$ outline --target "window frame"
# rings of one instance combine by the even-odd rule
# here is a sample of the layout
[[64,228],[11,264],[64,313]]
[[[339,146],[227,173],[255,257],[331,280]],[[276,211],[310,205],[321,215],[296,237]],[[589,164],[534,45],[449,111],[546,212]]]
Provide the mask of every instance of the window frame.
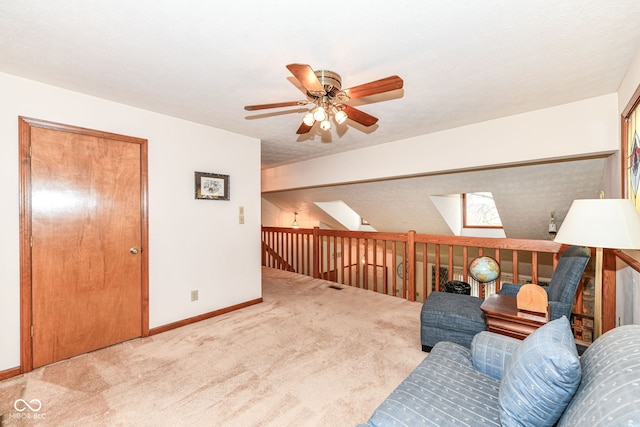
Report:
[[[504,228],[502,224],[498,226],[499,225],[469,225],[467,219],[467,194],[484,193],[492,193],[490,192],[472,192],[470,193],[462,193],[462,210],[463,224],[463,228],[486,229],[502,229]],[[493,201],[493,194],[492,199]],[[495,206],[495,199],[494,204]],[[498,214],[499,217],[499,211]],[[497,206],[496,209],[497,211]],[[501,218],[500,221],[501,223]]]

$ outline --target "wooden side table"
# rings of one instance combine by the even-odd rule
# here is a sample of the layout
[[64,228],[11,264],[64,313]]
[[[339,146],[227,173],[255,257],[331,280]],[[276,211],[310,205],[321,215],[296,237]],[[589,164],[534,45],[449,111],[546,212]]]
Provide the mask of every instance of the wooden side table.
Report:
[[538,328],[549,321],[548,316],[538,314],[530,312],[518,311],[516,303],[516,297],[507,295],[494,294],[487,297],[480,307],[485,315],[487,326],[487,331],[493,332],[522,340]]

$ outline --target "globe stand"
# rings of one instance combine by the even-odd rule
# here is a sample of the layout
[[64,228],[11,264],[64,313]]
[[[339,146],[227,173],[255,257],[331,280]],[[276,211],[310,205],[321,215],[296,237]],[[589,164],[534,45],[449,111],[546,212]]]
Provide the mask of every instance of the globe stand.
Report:
[[478,296],[484,299],[486,296],[486,289],[487,285],[497,280],[500,275],[500,265],[494,258],[487,256],[479,256],[472,260],[469,266],[469,273],[474,280],[479,284]]

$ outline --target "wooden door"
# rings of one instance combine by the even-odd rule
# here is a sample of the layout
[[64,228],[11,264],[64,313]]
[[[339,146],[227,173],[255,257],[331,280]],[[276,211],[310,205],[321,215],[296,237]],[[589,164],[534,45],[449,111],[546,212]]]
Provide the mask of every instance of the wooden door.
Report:
[[135,140],[78,128],[48,126],[42,127],[30,126],[30,242],[31,343],[33,368],[148,334],[146,299],[146,257],[142,253],[146,248],[145,191],[142,159],[146,160],[146,146]]

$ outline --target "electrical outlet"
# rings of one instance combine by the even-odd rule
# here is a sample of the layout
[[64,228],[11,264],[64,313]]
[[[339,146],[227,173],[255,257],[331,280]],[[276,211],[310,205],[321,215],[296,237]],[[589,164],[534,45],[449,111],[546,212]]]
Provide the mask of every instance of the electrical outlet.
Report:
[[192,290],[191,293],[191,301],[197,301],[198,299],[198,290]]
[[244,208],[245,207],[241,206],[239,208],[239,224],[244,224],[245,220],[244,213]]

